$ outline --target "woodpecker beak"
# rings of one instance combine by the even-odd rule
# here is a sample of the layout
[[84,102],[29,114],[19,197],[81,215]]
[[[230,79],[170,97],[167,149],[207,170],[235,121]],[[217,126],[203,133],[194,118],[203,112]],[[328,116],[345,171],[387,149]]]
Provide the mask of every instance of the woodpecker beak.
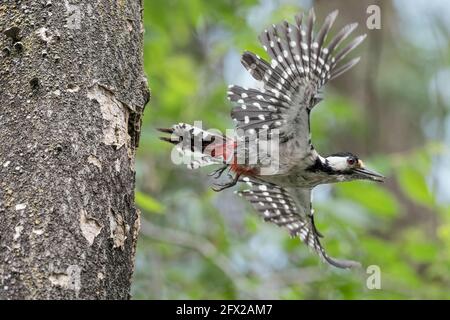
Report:
[[367,169],[364,167],[364,163],[360,160],[358,160],[358,163],[357,168],[354,169],[354,171],[357,175],[359,179],[373,180],[374,181],[380,182],[384,182],[385,177],[382,175],[374,171]]

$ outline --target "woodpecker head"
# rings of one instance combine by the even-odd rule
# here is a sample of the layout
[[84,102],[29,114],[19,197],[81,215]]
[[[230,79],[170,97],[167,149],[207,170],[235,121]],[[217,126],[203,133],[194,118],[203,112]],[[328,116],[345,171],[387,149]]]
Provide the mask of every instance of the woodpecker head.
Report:
[[325,158],[326,162],[325,165],[329,167],[329,169],[335,173],[339,173],[344,176],[346,181],[351,180],[371,180],[379,182],[383,182],[385,177],[376,172],[365,168],[364,164],[357,156],[347,152],[344,153],[339,153],[331,155]]

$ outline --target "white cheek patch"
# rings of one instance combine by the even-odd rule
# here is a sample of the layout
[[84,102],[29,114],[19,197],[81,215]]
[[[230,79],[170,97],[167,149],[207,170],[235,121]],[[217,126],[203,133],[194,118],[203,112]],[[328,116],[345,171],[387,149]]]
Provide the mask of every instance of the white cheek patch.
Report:
[[342,157],[333,156],[325,158],[327,159],[329,164],[334,170],[339,171],[344,171],[348,169],[349,167],[347,163],[347,159],[346,157]]

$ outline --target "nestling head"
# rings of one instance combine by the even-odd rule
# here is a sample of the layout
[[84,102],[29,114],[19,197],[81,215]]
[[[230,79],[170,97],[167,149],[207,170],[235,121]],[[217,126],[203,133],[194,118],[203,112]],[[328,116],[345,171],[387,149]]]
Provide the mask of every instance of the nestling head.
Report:
[[325,158],[326,164],[334,173],[338,173],[349,177],[344,180],[358,180],[362,179],[367,180],[371,180],[379,182],[384,182],[384,176],[374,171],[367,169],[362,161],[355,155],[348,152],[339,153],[333,154]]

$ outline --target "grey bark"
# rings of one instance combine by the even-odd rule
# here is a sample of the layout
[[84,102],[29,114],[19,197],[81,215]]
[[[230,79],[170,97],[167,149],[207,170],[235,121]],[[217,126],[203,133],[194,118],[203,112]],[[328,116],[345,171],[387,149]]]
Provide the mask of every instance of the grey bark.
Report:
[[143,109],[149,98],[142,60],[142,5],[141,1],[77,0],[7,1],[1,0],[0,6],[0,201],[0,299],[129,299],[136,241],[139,228],[139,214],[134,203],[134,161]]

